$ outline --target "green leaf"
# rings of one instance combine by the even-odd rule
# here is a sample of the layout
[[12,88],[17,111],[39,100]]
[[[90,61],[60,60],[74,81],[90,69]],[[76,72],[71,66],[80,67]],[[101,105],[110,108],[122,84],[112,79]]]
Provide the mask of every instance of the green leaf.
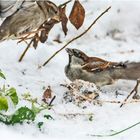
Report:
[[18,98],[17,93],[15,88],[11,88],[5,92],[8,93],[6,95],[10,97],[14,105],[17,105],[18,103]]
[[89,118],[89,121],[93,121],[93,117],[92,114]]
[[44,119],[45,118],[48,120],[54,120],[54,118],[50,115],[44,115]]
[[22,107],[18,109],[14,114],[10,115],[4,115],[0,113],[0,122],[2,122],[8,125],[13,125],[19,123],[23,123],[25,121],[34,121],[34,120],[36,116],[32,110],[26,107]]
[[22,107],[20,108],[12,115],[11,119],[10,123],[11,121],[11,124],[22,123],[26,120],[28,121],[32,120],[30,121],[34,121],[34,120],[36,116],[32,110],[26,107]]
[[44,122],[38,122],[38,124],[37,125],[40,130],[41,130],[42,125],[43,127]]
[[4,79],[6,79],[5,75],[0,71],[0,77]]
[[0,110],[4,110],[7,111],[8,109],[8,102],[6,98],[7,97],[0,97]]

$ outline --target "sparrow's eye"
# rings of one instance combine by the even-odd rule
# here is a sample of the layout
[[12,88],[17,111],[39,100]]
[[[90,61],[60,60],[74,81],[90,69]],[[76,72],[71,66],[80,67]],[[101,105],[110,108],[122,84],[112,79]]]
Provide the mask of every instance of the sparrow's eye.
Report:
[[77,54],[79,58],[80,56],[81,58],[81,54],[80,53]]
[[76,49],[75,54],[77,57],[81,57],[81,55],[79,51],[77,50]]
[[58,14],[58,10],[54,9],[54,13],[57,14]]
[[58,7],[53,3],[49,1],[47,1],[48,7],[48,12],[52,15],[53,15],[56,14],[54,15],[58,14]]

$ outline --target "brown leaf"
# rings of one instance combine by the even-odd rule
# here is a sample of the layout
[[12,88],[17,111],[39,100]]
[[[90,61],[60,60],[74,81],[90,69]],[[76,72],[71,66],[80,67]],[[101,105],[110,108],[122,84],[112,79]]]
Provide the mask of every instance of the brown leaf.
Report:
[[85,18],[85,9],[84,8],[79,1],[80,0],[75,0],[75,2],[73,6],[72,10],[69,17],[71,23],[75,26],[77,30],[82,26]]
[[46,30],[42,31],[41,32],[40,37],[40,41],[41,43],[45,43],[47,41],[48,37],[47,32],[46,34]]
[[37,33],[34,37],[33,42],[33,47],[36,49],[38,45],[39,39],[39,37]]
[[66,15],[66,5],[63,7],[59,7],[60,14],[60,18],[62,26],[63,31],[66,36],[67,34],[68,28],[67,27],[68,19]]
[[47,102],[45,101],[49,99],[52,98],[52,91],[50,86],[48,86],[48,87],[43,94],[43,101]]
[[41,31],[40,40],[41,43],[45,43],[43,42],[47,41],[48,37],[48,35],[50,31],[54,26],[56,24],[60,22],[54,19],[50,19],[50,20],[45,22],[40,28],[45,29]]

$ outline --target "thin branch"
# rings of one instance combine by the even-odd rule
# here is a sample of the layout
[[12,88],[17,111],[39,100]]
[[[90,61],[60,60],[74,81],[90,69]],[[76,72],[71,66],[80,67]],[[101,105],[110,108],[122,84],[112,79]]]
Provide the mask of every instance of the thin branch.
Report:
[[62,7],[66,5],[72,1],[73,0],[68,0],[68,1],[64,3],[59,5],[59,7]]
[[83,113],[76,112],[74,113],[56,113],[59,115],[63,117],[69,118],[73,118],[79,116],[85,116],[89,117],[94,116],[94,113],[90,112],[92,113],[87,113],[81,112]]
[[20,57],[18,61],[21,62],[23,59],[26,53],[30,47],[34,39],[34,37],[27,46],[24,51]]
[[[123,104],[122,103],[122,101],[115,101],[111,100],[113,101],[105,100],[97,100],[97,102],[104,103],[118,104],[121,104],[119,103]],[[140,103],[140,100],[131,100],[133,101],[129,101],[123,102],[123,103],[127,104],[136,103]]]
[[87,33],[93,26],[93,24],[94,26],[96,22],[106,13],[111,9],[111,6],[109,7],[97,17],[89,27],[82,33],[76,37],[71,40],[67,43],[60,49],[51,56],[42,66],[44,66],[48,64],[56,55],[64,49],[70,44],[74,41],[78,39]]
[[110,134],[104,135],[91,135],[93,134],[87,136],[100,137],[111,137],[117,135],[126,131],[140,124],[140,122],[138,122],[124,129]]
[[138,87],[140,83],[140,79],[138,79],[135,87],[134,88],[126,98],[122,104],[121,103],[120,108],[124,105],[132,94],[134,94],[135,97],[138,91]]
[[48,106],[51,106],[56,97],[55,95],[51,100]]

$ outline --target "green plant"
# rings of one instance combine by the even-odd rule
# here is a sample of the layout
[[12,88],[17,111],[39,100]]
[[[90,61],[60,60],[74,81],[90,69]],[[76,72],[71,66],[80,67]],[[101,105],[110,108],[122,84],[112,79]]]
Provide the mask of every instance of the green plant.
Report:
[[[17,105],[19,100],[17,94],[16,89],[12,87],[11,88],[7,88],[4,84],[1,89],[0,87],[0,112],[2,110],[7,111],[9,107],[8,106],[8,99],[9,97],[15,106]],[[6,79],[5,75],[1,72],[3,71],[0,71],[0,77],[4,79]]]
[[[9,99],[11,100],[15,108],[19,102],[19,98],[17,94],[16,89],[14,87],[10,87],[10,88],[3,85],[1,89],[0,87],[0,122],[1,122],[7,125],[13,125],[18,123],[21,124],[24,122],[33,122],[38,114],[42,111],[47,109],[51,109],[49,108],[53,107],[43,103],[41,105],[38,101],[37,98],[33,98],[29,93],[26,93],[21,96],[24,97],[20,100],[25,100],[31,103],[32,104],[31,109],[25,106],[23,107],[18,108],[15,112],[10,115],[5,115],[3,111],[8,111],[8,110],[10,106],[8,105]],[[6,78],[2,72],[0,70],[0,77],[4,79],[6,79]],[[44,114],[44,118],[48,119],[52,118],[49,114],[48,117],[48,118]],[[44,123],[38,123],[38,126],[40,129],[43,124]]]
[[0,110],[4,110],[7,111],[9,107],[8,106],[8,97],[11,99],[12,103],[16,106],[18,104],[19,100],[17,94],[16,89],[12,87],[10,88],[6,88],[6,87],[4,84],[2,88],[0,88]]

